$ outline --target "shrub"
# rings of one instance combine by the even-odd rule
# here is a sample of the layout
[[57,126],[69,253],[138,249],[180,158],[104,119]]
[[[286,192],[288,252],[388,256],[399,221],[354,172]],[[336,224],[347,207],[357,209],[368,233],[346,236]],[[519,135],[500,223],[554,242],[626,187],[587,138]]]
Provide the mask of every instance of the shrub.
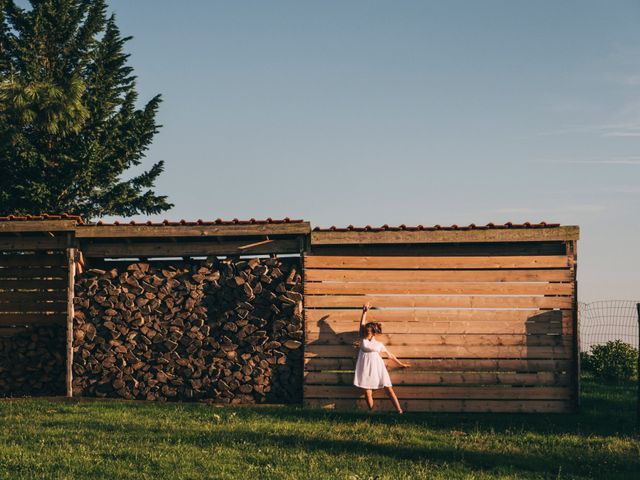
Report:
[[637,366],[638,350],[632,346],[619,340],[614,340],[602,345],[592,346],[590,353],[581,353],[581,361],[582,367],[587,371],[591,371],[596,378],[608,381],[622,381],[629,380],[637,374]]

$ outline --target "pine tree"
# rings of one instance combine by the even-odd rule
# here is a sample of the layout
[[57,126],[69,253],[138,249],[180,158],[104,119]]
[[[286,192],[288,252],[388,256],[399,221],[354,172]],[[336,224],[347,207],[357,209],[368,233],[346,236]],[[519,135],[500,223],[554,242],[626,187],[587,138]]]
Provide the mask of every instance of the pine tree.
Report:
[[24,9],[17,6],[14,0],[0,0],[0,214],[74,213],[89,219],[106,215],[128,216],[140,213],[158,213],[172,207],[165,196],[156,195],[152,190],[155,181],[163,170],[163,162],[154,163],[147,171],[128,179],[123,178],[127,170],[141,163],[159,127],[155,119],[161,99],[158,94],[141,108],[135,107],[138,99],[133,70],[127,63],[129,55],[124,53],[124,46],[131,37],[122,37],[113,16],[108,16],[106,0],[30,0],[30,8]]

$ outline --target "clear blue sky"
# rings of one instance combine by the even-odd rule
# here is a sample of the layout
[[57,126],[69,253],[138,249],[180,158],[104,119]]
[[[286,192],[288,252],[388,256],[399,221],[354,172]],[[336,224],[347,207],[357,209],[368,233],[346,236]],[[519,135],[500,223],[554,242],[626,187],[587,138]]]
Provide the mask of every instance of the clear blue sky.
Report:
[[162,92],[160,122],[164,125],[149,153],[146,165],[163,158],[167,167],[156,190],[169,196],[176,208],[158,218],[185,219],[292,217],[309,219],[314,225],[447,224],[542,221],[581,225],[579,252],[580,300],[640,297],[640,3],[636,1],[466,1],[241,1],[112,0],[122,33],[136,37],[128,45],[142,100]]

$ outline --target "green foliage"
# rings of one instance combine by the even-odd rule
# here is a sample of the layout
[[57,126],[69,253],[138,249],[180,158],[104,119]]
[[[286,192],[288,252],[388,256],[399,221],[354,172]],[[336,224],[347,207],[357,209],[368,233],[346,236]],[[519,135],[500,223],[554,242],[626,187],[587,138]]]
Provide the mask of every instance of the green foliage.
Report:
[[163,162],[154,163],[149,170],[127,179],[123,176],[130,168],[140,165],[159,127],[155,120],[161,96],[155,96],[141,108],[136,108],[137,96],[133,69],[127,65],[128,56],[122,50],[129,37],[121,37],[113,15],[107,16],[106,0],[30,0],[31,9],[19,8],[14,0],[0,0],[0,214],[74,213],[89,218],[111,215],[127,216],[139,213],[157,213],[171,208],[165,196],[156,195],[152,189],[157,178],[163,170]]
[[632,379],[638,373],[637,368],[638,350],[630,345],[619,340],[614,340],[602,345],[592,346],[589,353],[583,352],[581,355],[581,365],[586,371],[590,372],[597,378],[607,381],[624,381]]

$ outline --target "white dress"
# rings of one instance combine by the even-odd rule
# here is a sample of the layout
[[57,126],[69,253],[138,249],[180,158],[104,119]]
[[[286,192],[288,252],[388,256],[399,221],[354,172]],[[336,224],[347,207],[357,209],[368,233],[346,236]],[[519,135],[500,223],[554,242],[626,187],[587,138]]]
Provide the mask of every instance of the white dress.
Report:
[[386,352],[385,346],[374,338],[370,340],[362,337],[357,359],[353,384],[357,387],[367,389],[379,389],[392,386],[391,380],[383,360],[380,354],[382,352]]

